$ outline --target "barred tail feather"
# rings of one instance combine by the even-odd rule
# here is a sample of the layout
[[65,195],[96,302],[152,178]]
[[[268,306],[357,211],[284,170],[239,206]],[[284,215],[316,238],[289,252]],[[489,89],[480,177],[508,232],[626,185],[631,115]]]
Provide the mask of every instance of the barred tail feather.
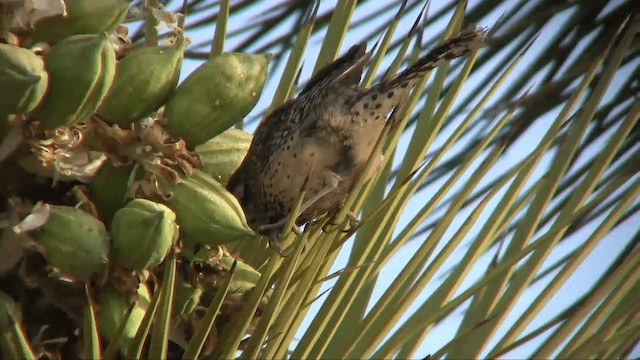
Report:
[[400,87],[403,83],[408,83],[421,77],[427,72],[441,65],[445,62],[460,57],[464,56],[482,47],[486,40],[485,29],[481,28],[473,28],[465,30],[456,36],[450,38],[433,48],[415,63],[388,81],[379,85],[388,88]]
[[376,119],[385,118],[390,111],[397,106],[417,80],[429,71],[449,60],[464,56],[482,47],[486,40],[486,30],[482,28],[472,28],[462,32],[456,36],[448,39],[432,49],[414,64],[387,81],[382,82],[366,90],[354,103],[354,112],[368,114]]

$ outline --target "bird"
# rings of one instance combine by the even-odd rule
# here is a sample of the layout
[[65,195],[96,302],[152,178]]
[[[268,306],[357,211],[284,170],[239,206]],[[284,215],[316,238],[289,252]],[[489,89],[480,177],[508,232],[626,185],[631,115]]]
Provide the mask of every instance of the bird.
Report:
[[[384,79],[366,89],[360,87],[362,74],[374,51],[366,52],[366,43],[360,43],[353,46],[343,55],[316,72],[295,98],[290,99],[270,112],[256,128],[246,156],[227,182],[226,189],[236,197],[243,210],[249,227],[258,234],[266,236],[271,247],[281,252],[280,234],[304,189],[305,195],[295,222],[297,228],[324,214],[335,214],[347,197],[358,177],[365,169],[368,160],[381,133],[388,122],[389,115],[402,101],[415,84],[425,73],[450,60],[464,56],[482,47],[486,41],[486,30],[479,27],[470,27],[432,48],[413,64],[389,79]],[[382,162],[382,153],[375,154],[373,170],[364,175],[365,181],[374,175]]]

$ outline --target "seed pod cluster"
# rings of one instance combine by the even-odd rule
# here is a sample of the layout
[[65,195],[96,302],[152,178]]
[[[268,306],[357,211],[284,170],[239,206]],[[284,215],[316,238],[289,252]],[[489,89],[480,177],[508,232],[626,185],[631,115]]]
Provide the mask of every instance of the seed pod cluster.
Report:
[[[246,155],[252,136],[231,126],[240,122],[255,107],[266,81],[269,56],[258,54],[226,53],[203,62],[192,74],[184,74],[182,64],[189,41],[173,14],[142,1],[143,12],[131,8],[132,0],[68,0],[36,3],[51,6],[62,4],[61,11],[37,19],[25,26],[6,28],[13,13],[1,13],[0,77],[0,248],[17,245],[16,258],[3,264],[3,283],[23,286],[6,296],[0,288],[0,304],[12,304],[14,294],[29,294],[41,298],[28,300],[28,304],[52,304],[67,322],[51,333],[77,339],[79,335],[66,329],[85,329],[79,320],[88,301],[95,303],[96,322],[102,339],[122,338],[117,347],[125,358],[152,298],[157,296],[170,259],[176,259],[176,276],[171,321],[198,321],[195,310],[205,308],[237,260],[232,285],[235,296],[250,292],[261,277],[251,264],[230,253],[227,247],[255,246],[259,252],[265,249],[257,241],[236,198],[223,187]],[[129,38],[125,24],[156,18],[161,40]],[[38,334],[43,324],[23,324],[29,334]],[[134,302],[133,310],[120,337],[122,321]],[[81,347],[75,342],[64,351],[74,351]],[[56,344],[55,339],[42,338],[42,344]],[[14,13],[28,13],[28,7]],[[181,72],[186,78],[179,84]]]

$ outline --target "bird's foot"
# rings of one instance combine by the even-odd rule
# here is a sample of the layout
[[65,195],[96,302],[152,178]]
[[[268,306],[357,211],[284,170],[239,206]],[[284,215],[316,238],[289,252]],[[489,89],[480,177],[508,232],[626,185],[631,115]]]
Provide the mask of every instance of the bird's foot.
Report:
[[282,257],[286,257],[284,254],[282,246],[280,242],[279,236],[276,232],[276,235],[272,235],[268,237],[268,239],[269,247],[275,251]]
[[[350,234],[350,235],[354,233],[358,229],[360,224],[360,220],[351,212],[347,212],[347,216],[349,223],[349,228],[344,230],[340,230],[341,232]],[[322,229],[325,232],[330,232],[327,230],[327,226],[332,226],[339,225],[334,221],[335,219],[335,214],[331,216],[331,218],[324,225]]]
[[260,225],[257,230],[257,232],[261,234],[272,233],[273,233],[276,229],[278,234],[279,233],[286,222],[286,218],[284,219],[279,221],[275,223],[267,224]]
[[[282,220],[275,223],[260,225],[256,231],[260,234],[273,233],[275,229],[277,234],[281,233],[282,230],[287,220],[286,218]],[[299,236],[303,234],[301,230],[298,226],[294,224],[292,228],[292,230],[295,234]]]
[[349,234],[349,236],[354,234],[357,230],[359,227],[361,223],[359,219],[351,212],[347,212],[347,216],[349,223],[349,228],[345,230],[343,230],[343,232]]
[[[268,238],[269,246],[275,250],[279,254],[284,257],[282,246],[280,242],[280,238],[282,229],[287,220],[285,219],[278,222],[270,224],[261,225],[258,229],[258,233],[263,234],[268,234]],[[294,224],[291,230],[298,236],[302,236],[302,231],[298,226]]]

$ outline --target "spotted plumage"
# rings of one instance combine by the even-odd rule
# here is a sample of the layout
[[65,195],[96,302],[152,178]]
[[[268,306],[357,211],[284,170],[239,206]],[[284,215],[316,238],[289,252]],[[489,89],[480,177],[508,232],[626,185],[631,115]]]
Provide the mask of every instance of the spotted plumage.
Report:
[[[366,53],[364,44],[354,45],[347,53],[316,73],[296,98],[289,101],[272,111],[256,129],[252,143],[245,159],[229,180],[227,187],[238,199],[245,212],[249,226],[260,234],[268,236],[271,243],[276,245],[282,226],[292,210],[306,181],[306,193],[302,208],[296,222],[300,226],[315,217],[339,208],[359,175],[363,170],[377,140],[382,131],[389,113],[399,104],[418,79],[428,71],[451,59],[463,56],[482,46],[485,41],[485,31],[476,28],[464,31],[432,49],[414,64],[390,79],[382,81],[368,89],[361,89],[359,85],[364,67],[373,53]],[[378,165],[383,156],[378,153]]]

